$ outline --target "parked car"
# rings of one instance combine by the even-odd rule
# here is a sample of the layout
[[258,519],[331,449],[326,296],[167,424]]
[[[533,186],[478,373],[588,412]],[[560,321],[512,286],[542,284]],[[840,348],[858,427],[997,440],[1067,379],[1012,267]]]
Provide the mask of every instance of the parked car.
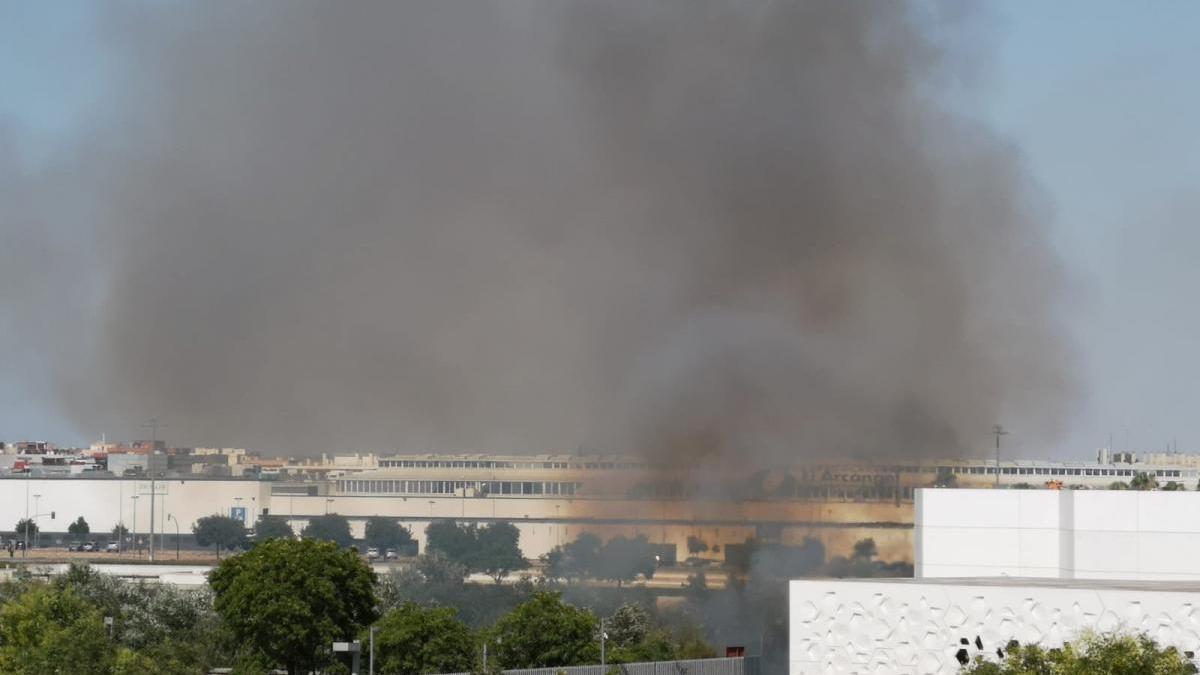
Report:
[[68,543],[65,549],[69,552],[78,552],[83,550],[82,547],[83,545],[80,543]]
[[393,548],[388,548],[385,552],[385,558],[388,560],[394,560],[398,559],[399,555],[397,549]]
[[118,542],[108,542],[105,548],[106,552],[114,553],[119,552],[120,548]]
[[369,560],[374,560],[379,558],[379,549],[376,547],[368,547],[366,554]]
[[84,543],[82,549],[85,552],[92,552],[96,550],[96,543],[90,541]]

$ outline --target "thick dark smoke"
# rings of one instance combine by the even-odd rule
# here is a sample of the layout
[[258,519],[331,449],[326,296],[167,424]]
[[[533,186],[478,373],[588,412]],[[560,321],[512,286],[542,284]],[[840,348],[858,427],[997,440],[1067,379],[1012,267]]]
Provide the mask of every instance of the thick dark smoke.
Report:
[[42,192],[77,199],[78,244],[86,241],[96,299],[67,322],[75,343],[56,347],[56,396],[83,432],[129,429],[150,415],[165,419],[177,444],[230,444],[306,453],[357,449],[642,452],[659,459],[776,463],[805,457],[951,455],[985,446],[994,422],[1022,429],[1028,438],[1049,438],[1070,406],[1071,368],[1060,336],[1062,279],[1048,242],[1046,218],[1012,148],[939,102],[975,57],[940,45],[957,20],[894,3],[762,2],[398,2],[138,3],[105,13],[119,65],[111,95],[117,109],[95,122]]

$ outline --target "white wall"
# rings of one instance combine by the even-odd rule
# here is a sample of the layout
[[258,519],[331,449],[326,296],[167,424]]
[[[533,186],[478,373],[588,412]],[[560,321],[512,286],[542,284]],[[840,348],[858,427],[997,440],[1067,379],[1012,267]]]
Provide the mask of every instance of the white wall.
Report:
[[[13,478],[0,481],[0,530],[12,531],[26,513],[26,504],[31,515],[37,510],[44,514],[36,520],[42,532],[65,532],[69,523],[80,516],[84,517],[93,533],[109,533],[120,519],[132,532],[136,517],[137,533],[148,532],[150,520],[150,481],[127,479],[59,479]],[[252,526],[262,505],[270,502],[270,484],[255,481],[189,480],[168,479],[155,481],[157,496],[155,531],[173,534],[176,530],[175,523],[166,519],[167,513],[176,517],[181,533],[189,532],[196,519],[217,513],[229,516],[231,507],[241,506],[247,509],[247,524]],[[55,512],[54,520],[47,514]]]
[[[949,582],[804,580],[790,582],[789,675],[905,673],[948,675],[960,671],[955,652],[964,647],[971,658],[978,654],[994,659],[996,650],[1014,639],[1022,643],[1058,647],[1084,630],[1145,632],[1163,646],[1174,646],[1185,652],[1200,652],[1200,593],[1111,586],[1094,581],[1095,588],[1080,587],[1079,582],[1029,582],[1013,585]],[[984,648],[975,647],[977,637]]]
[[1099,579],[1200,579],[1200,493],[1163,491],[922,489],[917,491],[915,508],[914,557],[915,575],[924,578],[990,576],[1082,578]]

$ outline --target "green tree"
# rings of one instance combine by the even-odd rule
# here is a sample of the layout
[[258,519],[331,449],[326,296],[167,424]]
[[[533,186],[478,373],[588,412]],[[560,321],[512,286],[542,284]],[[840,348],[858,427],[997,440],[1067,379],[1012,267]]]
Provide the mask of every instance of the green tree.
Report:
[[426,527],[426,548],[428,552],[440,551],[446,558],[465,566],[470,570],[474,570],[475,556],[477,540],[477,529],[473,526],[464,524],[460,525],[453,520],[436,520]]
[[70,535],[79,536],[90,534],[90,526],[84,518],[85,517],[81,516],[68,525],[68,532]]
[[957,477],[949,467],[939,467],[932,485],[941,488],[952,488],[956,487],[957,481]]
[[687,546],[689,554],[694,556],[708,551],[710,546],[696,535],[689,535],[687,539]]
[[407,528],[401,526],[394,518],[376,517],[368,518],[365,528],[365,540],[367,545],[381,549],[393,548],[398,550],[410,546],[413,541],[412,532]]
[[1163,491],[1182,491],[1186,490],[1185,486],[1182,483],[1174,481],[1169,481],[1159,489]]
[[853,547],[853,559],[869,561],[877,555],[877,547],[873,538],[866,538],[855,543]]
[[41,675],[53,673],[107,674],[111,671],[115,656],[114,648],[107,638],[102,616],[99,610],[71,591],[35,584],[0,610],[0,672],[18,675]]
[[329,514],[311,518],[301,533],[303,538],[332,542],[342,548],[348,548],[353,545],[354,539],[351,533],[349,522],[344,516],[337,514]]
[[291,675],[296,675],[324,667],[331,659],[330,645],[334,640],[349,640],[375,619],[374,573],[358,556],[330,542],[307,540],[297,541],[274,539],[262,543],[247,552],[227,559],[210,573],[210,584],[215,594],[214,607],[237,641],[249,644],[285,667]]
[[1173,647],[1161,648],[1147,635],[1098,634],[1088,633],[1079,640],[1065,644],[1062,648],[1045,649],[1037,645],[1023,646],[1010,642],[999,664],[979,657],[959,671],[965,675],[1179,675],[1197,672],[1195,667]]
[[407,602],[384,615],[377,625],[378,631],[375,638],[379,671],[387,675],[420,675],[426,673],[470,672],[475,664],[475,642],[468,626],[457,618],[455,609],[448,607],[424,608],[412,602]]
[[214,546],[219,560],[222,548],[230,550],[245,546],[247,533],[241,520],[221,515],[213,515],[199,518],[191,529],[199,546]]
[[620,587],[625,582],[634,580],[641,574],[647,579],[653,578],[657,565],[654,551],[644,534],[631,539],[621,536],[615,537],[606,542],[600,551],[595,572],[599,578],[615,581]]
[[422,555],[417,558],[416,569],[424,580],[431,583],[446,583],[461,584],[470,572],[467,567],[446,557],[440,550],[435,550]]
[[584,532],[576,540],[565,545],[557,546],[542,557],[545,564],[544,572],[548,577],[556,579],[577,580],[596,575],[602,543],[596,535]]
[[1124,482],[1120,481],[1114,481],[1109,485],[1108,490],[1130,490],[1130,485]]
[[512,524],[505,522],[494,522],[478,530],[475,554],[473,556],[474,568],[491,576],[497,584],[513,571],[525,569],[529,566],[519,547],[519,530]]
[[1155,477],[1145,472],[1138,472],[1129,482],[1130,489],[1143,491],[1155,489],[1158,485]]
[[14,528],[15,532],[18,537],[24,537],[27,533],[31,542],[39,530],[38,526],[34,520],[25,518],[27,519],[20,519]]
[[563,667],[597,662],[599,655],[599,649],[597,637],[598,621],[592,613],[584,609],[574,607],[562,601],[559,593],[539,592],[497,621],[492,630],[495,644],[496,661],[505,668]]
[[260,516],[255,525],[255,529],[254,538],[257,543],[271,539],[293,539],[295,535],[294,531],[285,519],[279,517],[265,516]]

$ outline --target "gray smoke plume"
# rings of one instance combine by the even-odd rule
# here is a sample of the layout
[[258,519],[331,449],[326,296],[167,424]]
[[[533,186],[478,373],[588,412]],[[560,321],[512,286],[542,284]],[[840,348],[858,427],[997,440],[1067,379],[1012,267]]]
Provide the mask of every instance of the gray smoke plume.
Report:
[[135,3],[106,11],[106,32],[117,59],[112,102],[60,166],[42,176],[42,195],[71,195],[79,236],[58,246],[87,246],[90,300],[65,323],[73,344],[56,346],[55,396],[83,431],[127,429],[151,415],[168,420],[171,440],[181,444],[232,444],[297,453],[365,449],[516,452],[637,451],[656,459],[773,464],[810,457],[952,456],[986,445],[987,431],[998,421],[1048,439],[1070,409],[1072,369],[1060,332],[1063,278],[1048,244],[1046,217],[1012,147],[944,106],[940,92],[960,85],[976,55],[941,43],[964,19],[893,3],[761,2],[395,2]]

